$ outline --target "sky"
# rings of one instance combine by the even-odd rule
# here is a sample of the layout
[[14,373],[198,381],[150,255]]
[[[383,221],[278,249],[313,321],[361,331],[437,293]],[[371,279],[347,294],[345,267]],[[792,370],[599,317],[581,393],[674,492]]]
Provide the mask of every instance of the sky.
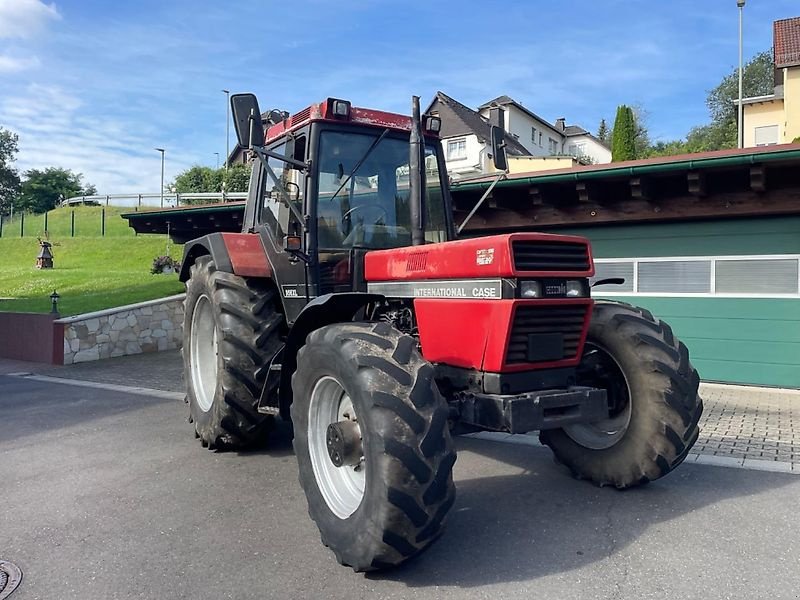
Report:
[[[215,167],[225,156],[227,104],[223,90],[257,93],[262,111],[275,108],[294,112],[330,96],[348,99],[355,105],[408,114],[412,94],[421,95],[424,107],[438,89],[473,108],[504,93],[551,122],[561,116],[594,132],[603,117],[611,124],[618,104],[641,105],[653,140],[683,137],[691,127],[709,121],[704,97],[738,62],[738,15],[735,0],[519,0],[505,3],[461,1],[315,0],[222,2],[207,0],[0,0],[0,125],[19,134],[18,170],[59,166],[79,172],[103,194],[159,192],[161,158],[155,147],[165,148],[166,180],[195,164]],[[772,21],[800,15],[799,0],[748,0],[744,10],[744,59],[772,46]]]

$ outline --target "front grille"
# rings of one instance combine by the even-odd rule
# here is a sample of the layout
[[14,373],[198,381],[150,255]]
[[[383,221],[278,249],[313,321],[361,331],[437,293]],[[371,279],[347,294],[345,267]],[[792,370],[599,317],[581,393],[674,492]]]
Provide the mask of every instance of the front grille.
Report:
[[561,360],[573,359],[577,354],[588,306],[584,305],[556,306],[528,306],[518,306],[515,313],[506,358],[506,364],[515,364],[531,362],[528,358],[529,343],[535,343],[535,338],[531,340],[530,335],[541,335],[543,339],[554,334],[560,334],[563,339],[563,353]]
[[516,270],[523,271],[577,271],[584,272],[589,270],[590,266],[587,244],[568,242],[538,241],[519,240],[512,242],[513,257]]

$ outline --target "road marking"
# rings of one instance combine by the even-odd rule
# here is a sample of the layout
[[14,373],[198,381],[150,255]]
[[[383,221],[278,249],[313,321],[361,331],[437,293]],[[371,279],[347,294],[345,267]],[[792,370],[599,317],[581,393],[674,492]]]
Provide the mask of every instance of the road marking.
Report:
[[29,373],[22,372],[18,373],[9,373],[7,376],[48,383],[52,383],[107,390],[171,400],[182,400],[186,395],[182,392],[172,392],[150,388],[129,386],[56,377],[37,375]]
[[[800,475],[800,464],[751,458],[740,458],[693,453],[689,453],[685,461],[686,463],[748,470],[785,473],[796,475]],[[524,434],[513,435],[508,433],[498,432],[478,432],[462,435],[461,437],[471,438],[508,444],[521,445],[537,448],[543,450],[548,448],[539,442],[538,435]]]

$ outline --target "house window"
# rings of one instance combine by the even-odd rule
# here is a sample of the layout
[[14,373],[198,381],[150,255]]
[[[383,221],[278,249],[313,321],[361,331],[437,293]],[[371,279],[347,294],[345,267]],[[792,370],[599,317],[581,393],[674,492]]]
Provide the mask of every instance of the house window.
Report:
[[634,292],[634,264],[630,261],[614,261],[610,262],[595,263],[595,276],[590,279],[592,284],[599,280],[615,278],[623,278],[625,282],[621,285],[613,284],[605,284],[593,288],[593,292]]
[[532,143],[536,143],[537,137],[537,131],[535,127],[532,127],[531,130],[531,139]]
[[769,126],[757,127],[754,129],[755,137],[755,146],[761,146],[776,145],[778,142],[778,125],[771,125]]
[[455,160],[464,159],[467,157],[466,148],[466,139],[458,139],[456,140],[451,140],[447,142],[447,160]]
[[711,289],[710,277],[711,269],[711,261],[696,261],[692,260],[682,261],[664,261],[640,262],[638,272],[638,291],[645,293],[651,292],[672,293],[709,293]]
[[556,155],[558,152],[558,143],[557,141],[552,139],[553,138],[548,138],[548,145],[549,153],[552,155]]
[[595,259],[595,275],[590,282],[613,277],[621,277],[626,280],[623,285],[602,285],[593,289],[599,295],[690,296],[713,297],[800,297],[800,255],[764,255],[760,256],[740,256]]
[[715,267],[715,289],[717,293],[727,293],[778,294],[782,293],[791,294],[798,293],[798,263],[797,259],[769,260],[762,259],[736,260],[725,260],[717,259]]
[[541,148],[543,141],[543,136],[541,130],[538,134],[538,144]]

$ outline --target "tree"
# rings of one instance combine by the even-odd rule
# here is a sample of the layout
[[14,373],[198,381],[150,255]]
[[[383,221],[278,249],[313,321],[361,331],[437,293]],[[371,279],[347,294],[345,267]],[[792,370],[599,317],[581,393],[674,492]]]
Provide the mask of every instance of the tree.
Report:
[[603,118],[600,122],[597,132],[596,137],[602,142],[607,145],[611,144],[610,143],[610,132],[607,126],[605,119]]
[[620,105],[617,110],[612,136],[612,162],[631,160],[636,158],[636,129],[634,117],[632,109],[625,105]]
[[49,167],[43,170],[32,169],[24,173],[24,179],[21,185],[21,191],[19,199],[19,205],[22,209],[37,213],[45,212],[56,207],[59,201],[71,197],[85,195],[92,195],[97,192],[95,186],[88,184],[84,185],[82,181],[83,175],[61,167]]
[[11,131],[0,127],[0,214],[6,214],[10,211],[11,205],[17,197],[20,187],[20,179],[17,170],[11,165],[15,160],[18,149],[18,135]]
[[641,104],[637,104],[629,108],[632,112],[634,127],[634,140],[635,154],[634,158],[642,158],[646,156],[651,145],[647,123],[649,113],[645,110]]
[[249,164],[243,164],[239,163],[230,167],[227,172],[224,172],[223,178],[225,182],[225,191],[229,193],[236,192],[245,192],[248,190],[251,168]]
[[[734,68],[717,86],[708,93],[706,103],[709,109],[711,120],[709,124],[693,127],[689,132],[685,140],[676,140],[657,143],[649,149],[649,156],[660,156],[685,153],[694,153],[733,148],[737,147],[738,119],[738,68]],[[774,90],[774,66],[771,49],[757,54],[743,66],[743,94],[744,98],[772,94]]]
[[[738,68],[735,68],[712,90],[708,94],[706,102],[711,115],[712,123],[719,125],[726,124],[731,122],[736,123],[737,115],[738,85]],[[743,98],[772,94],[774,90],[774,63],[771,49],[756,54],[743,68]]]
[[[214,169],[208,167],[196,165],[177,175],[173,184],[175,191],[179,193],[221,193],[224,181],[226,193],[247,191],[250,177],[250,165],[238,164],[230,167],[226,172],[224,168]],[[206,200],[187,200],[181,201],[189,204],[206,203]]]
[[222,177],[220,171],[208,167],[196,165],[177,175],[173,184],[176,192],[183,193],[220,192],[222,184]]

